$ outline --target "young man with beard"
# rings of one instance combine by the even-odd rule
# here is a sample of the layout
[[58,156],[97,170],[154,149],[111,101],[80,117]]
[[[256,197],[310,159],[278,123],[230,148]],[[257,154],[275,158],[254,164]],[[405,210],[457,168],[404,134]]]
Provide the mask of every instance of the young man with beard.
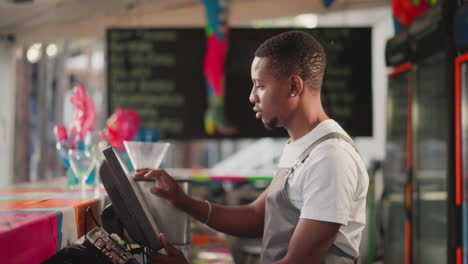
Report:
[[[328,117],[322,106],[320,97],[326,64],[326,56],[323,48],[318,41],[308,34],[298,31],[292,31],[278,35],[267,40],[256,50],[251,69],[253,85],[249,100],[254,106],[256,117],[262,121],[267,128],[281,127],[287,130],[290,138],[283,151],[276,174],[270,186],[253,202],[247,205],[233,206],[216,205],[206,201],[194,200],[187,196],[164,170],[139,170],[136,177],[154,177],[165,183],[154,187],[150,190],[156,195],[167,199],[172,205],[217,230],[232,235],[251,237],[262,237],[261,263],[315,263],[338,264],[356,263],[359,256],[359,246],[366,219],[365,215],[368,178],[365,166],[347,133],[333,120]],[[168,256],[156,253],[151,256],[156,263],[186,263],[183,255],[162,236],[161,238],[168,252]]]

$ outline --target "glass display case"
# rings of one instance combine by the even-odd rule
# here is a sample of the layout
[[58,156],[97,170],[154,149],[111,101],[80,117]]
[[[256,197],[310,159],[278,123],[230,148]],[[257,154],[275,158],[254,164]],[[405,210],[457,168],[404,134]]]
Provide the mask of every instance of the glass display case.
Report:
[[[463,186],[457,187],[458,191],[456,201],[462,205],[462,225],[463,235],[462,239],[463,247],[463,251],[459,250],[460,255],[468,250],[468,175],[468,119],[468,52],[460,57],[458,66],[456,70],[459,72],[459,80],[455,80],[459,83],[457,87],[459,94],[459,98],[456,99],[459,100],[460,104],[458,104],[459,118],[457,122],[459,121],[460,127],[457,128],[460,133],[458,136],[457,145],[460,146],[461,153],[459,152],[457,159],[460,164],[458,164],[460,171],[457,171],[457,184],[463,184]],[[463,264],[468,264],[468,254],[464,254],[463,259]],[[462,256],[457,256],[458,258],[462,258]]]
[[[386,225],[384,263],[427,264],[462,263],[458,261],[463,250],[459,249],[461,233],[461,215],[455,201],[456,188],[455,165],[455,139],[454,94],[453,90],[455,49],[451,31],[456,3],[452,1],[445,1],[437,4],[413,22],[407,30],[408,48],[403,54],[395,52],[399,47],[387,43],[386,54],[387,65],[400,69],[397,74],[390,74],[389,81],[387,120],[387,143],[384,173],[385,177],[385,197],[384,201]],[[404,57],[412,65],[404,71],[393,62]],[[398,33],[394,38],[398,39]]]
[[385,197],[384,201],[385,207],[385,246],[384,250],[385,254],[385,263],[395,264],[404,263],[405,259],[405,228],[406,224],[405,203],[405,190],[408,179],[407,161],[408,157],[408,134],[409,106],[409,96],[411,80],[411,63],[406,63],[394,68],[393,72],[389,75],[387,110],[387,132],[386,157],[383,166],[385,189]]
[[448,225],[448,194],[449,186],[448,179],[450,171],[449,157],[450,127],[449,109],[450,105],[450,92],[446,67],[447,55],[443,53],[438,53],[418,63],[415,79],[412,108],[413,108],[413,159],[412,226],[412,247],[413,263],[443,264],[448,262],[448,239],[447,235]]
[[465,2],[465,5],[461,5],[458,9],[454,21],[454,39],[457,50],[457,57],[455,60],[455,86],[454,84],[455,113],[455,202],[457,210],[457,216],[459,219],[456,223],[458,232],[456,248],[456,263],[459,264],[463,263],[468,264],[468,254],[466,254],[468,247],[468,154],[468,143],[467,139],[468,131],[468,34],[466,34],[468,27],[468,2]]

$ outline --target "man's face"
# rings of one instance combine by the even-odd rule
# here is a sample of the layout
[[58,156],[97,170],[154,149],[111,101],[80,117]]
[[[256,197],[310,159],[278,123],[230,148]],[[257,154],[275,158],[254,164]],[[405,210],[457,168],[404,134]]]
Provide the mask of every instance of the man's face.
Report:
[[285,121],[289,111],[289,106],[288,99],[290,95],[289,90],[289,82],[287,78],[278,79],[269,68],[268,65],[270,59],[266,57],[255,57],[252,63],[251,70],[251,76],[253,84],[249,100],[254,106],[253,110],[256,112],[256,118],[261,119],[266,128],[282,127],[285,125]]

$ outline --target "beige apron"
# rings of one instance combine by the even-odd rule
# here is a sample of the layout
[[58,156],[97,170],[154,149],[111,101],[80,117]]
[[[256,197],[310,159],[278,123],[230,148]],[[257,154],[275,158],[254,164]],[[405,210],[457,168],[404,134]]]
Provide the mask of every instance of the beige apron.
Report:
[[[260,263],[265,264],[271,263],[280,260],[286,255],[289,243],[300,217],[300,210],[293,206],[288,198],[286,185],[289,175],[306,160],[312,150],[323,141],[334,138],[341,139],[353,145],[352,140],[340,133],[333,132],[322,137],[310,145],[299,157],[291,168],[278,168],[275,176],[269,187],[269,190],[266,202],[265,219],[264,230],[262,242],[262,251]],[[333,244],[322,263],[327,264],[350,264],[357,263],[357,260],[344,252]]]

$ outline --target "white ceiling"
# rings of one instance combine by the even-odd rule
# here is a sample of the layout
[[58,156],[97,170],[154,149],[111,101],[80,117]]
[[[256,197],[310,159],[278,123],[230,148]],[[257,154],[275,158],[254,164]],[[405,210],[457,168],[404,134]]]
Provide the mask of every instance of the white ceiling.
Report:
[[57,23],[75,21],[81,19],[89,19],[97,16],[101,16],[122,14],[128,11],[132,5],[141,8],[163,8],[171,6],[175,6],[182,3],[189,3],[195,1],[183,0],[30,0],[30,2],[20,3],[15,3],[14,0],[0,0],[0,30],[15,28],[29,27],[53,22]]
[[[0,34],[13,34],[19,43],[29,43],[41,40],[59,40],[83,36],[102,35],[108,26],[160,26],[164,27],[177,26],[201,26],[205,23],[204,10],[199,0],[32,0],[28,3],[14,3],[16,0],[0,0]],[[232,25],[247,25],[254,20],[292,16],[305,13],[333,13],[346,10],[364,9],[384,7],[390,7],[391,0],[336,0],[331,8],[325,8],[321,0],[231,0],[230,19]]]

